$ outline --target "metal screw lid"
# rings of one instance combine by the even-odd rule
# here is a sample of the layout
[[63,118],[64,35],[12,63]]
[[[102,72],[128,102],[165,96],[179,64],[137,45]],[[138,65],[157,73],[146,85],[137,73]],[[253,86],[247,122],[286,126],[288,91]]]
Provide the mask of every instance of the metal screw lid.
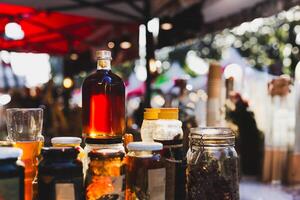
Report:
[[82,141],[82,139],[78,137],[55,137],[51,139],[51,143],[54,144],[80,144]]
[[97,52],[96,50],[96,55],[97,59],[110,60],[112,60],[111,53],[110,51],[104,50],[98,50]]
[[0,160],[2,159],[17,158],[21,157],[23,153],[22,149],[18,148],[10,147],[1,147],[0,150]]
[[163,146],[161,143],[155,142],[130,142],[127,146],[128,150],[139,151],[157,151],[162,150]]

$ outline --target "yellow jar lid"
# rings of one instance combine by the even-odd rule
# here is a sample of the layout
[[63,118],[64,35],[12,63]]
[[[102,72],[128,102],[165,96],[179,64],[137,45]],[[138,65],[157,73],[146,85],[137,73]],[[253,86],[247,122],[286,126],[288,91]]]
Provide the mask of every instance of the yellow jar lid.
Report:
[[153,120],[158,119],[158,112],[144,112],[144,119],[149,120]]
[[159,113],[158,114],[158,119],[178,119],[179,109],[177,108],[161,108]]
[[160,112],[160,109],[162,108],[145,108],[145,111],[148,112]]
[[158,119],[158,114],[160,111],[160,109],[158,108],[145,108],[144,117],[144,119],[149,120],[153,120]]

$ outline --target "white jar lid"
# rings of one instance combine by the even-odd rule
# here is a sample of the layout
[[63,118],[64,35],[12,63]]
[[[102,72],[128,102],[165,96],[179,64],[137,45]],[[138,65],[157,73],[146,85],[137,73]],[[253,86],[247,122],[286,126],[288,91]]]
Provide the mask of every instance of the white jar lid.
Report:
[[17,158],[21,157],[23,153],[22,149],[13,147],[0,147],[0,159],[16,158]]
[[128,150],[139,151],[155,151],[162,150],[163,146],[161,143],[155,142],[130,142],[127,146]]
[[51,139],[51,143],[54,144],[80,144],[82,141],[82,139],[78,137],[55,137]]

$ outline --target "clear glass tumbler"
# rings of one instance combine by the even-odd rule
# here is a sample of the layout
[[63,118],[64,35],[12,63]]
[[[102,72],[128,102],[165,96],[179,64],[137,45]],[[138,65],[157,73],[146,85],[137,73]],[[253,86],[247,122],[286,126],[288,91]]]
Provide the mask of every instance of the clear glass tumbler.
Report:
[[22,161],[24,162],[25,166],[25,200],[32,200],[33,196],[33,182],[37,174],[38,157],[44,142],[44,139],[42,135],[43,114],[43,110],[39,108],[13,108],[6,110],[7,117],[7,121],[8,141],[14,142],[14,146],[22,149],[23,151]]

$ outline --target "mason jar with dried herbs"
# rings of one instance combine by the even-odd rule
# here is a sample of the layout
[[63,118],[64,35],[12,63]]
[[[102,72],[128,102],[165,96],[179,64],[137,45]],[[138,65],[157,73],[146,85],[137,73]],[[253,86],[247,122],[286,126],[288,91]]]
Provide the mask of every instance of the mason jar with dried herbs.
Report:
[[187,156],[187,199],[192,200],[239,200],[239,180],[238,157],[234,147],[235,136],[231,130],[227,128],[205,127],[207,128],[192,128],[190,135],[190,147]]
[[85,182],[86,190],[86,200],[119,200],[124,200],[125,182],[125,174],[123,162],[123,159],[125,155],[123,151],[121,151],[114,149],[99,149],[90,151],[88,155],[90,159],[88,170],[87,169]]

